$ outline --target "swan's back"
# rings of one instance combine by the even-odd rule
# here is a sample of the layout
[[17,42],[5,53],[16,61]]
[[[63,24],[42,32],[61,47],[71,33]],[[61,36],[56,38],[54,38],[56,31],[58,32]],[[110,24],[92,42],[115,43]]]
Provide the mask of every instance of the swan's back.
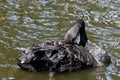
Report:
[[17,59],[17,64],[23,69],[33,71],[52,71],[56,72],[71,71],[83,68],[92,67],[102,66],[103,65],[107,63],[110,63],[110,56],[102,49],[96,45],[90,42],[87,43],[85,48],[76,44],[67,45],[60,45],[58,46],[54,45],[54,41],[50,41],[48,42],[44,42],[43,45],[38,45],[36,46],[34,45],[28,48],[20,54],[18,60]]

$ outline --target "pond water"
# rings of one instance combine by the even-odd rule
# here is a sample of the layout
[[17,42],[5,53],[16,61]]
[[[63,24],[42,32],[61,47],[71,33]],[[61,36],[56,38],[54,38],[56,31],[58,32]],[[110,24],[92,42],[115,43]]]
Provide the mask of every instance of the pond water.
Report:
[[64,39],[64,36],[67,31],[73,26],[78,19],[84,19],[86,23],[86,30],[89,40],[90,40],[98,45],[104,49],[110,54],[112,59],[112,63],[109,66],[96,68],[85,69],[73,72],[66,72],[57,74],[54,76],[55,80],[120,80],[120,0],[0,0],[0,80],[49,80],[48,72],[34,72],[24,71],[20,69],[17,65],[15,61],[20,51],[25,49],[34,43],[39,43],[44,40],[59,39]]

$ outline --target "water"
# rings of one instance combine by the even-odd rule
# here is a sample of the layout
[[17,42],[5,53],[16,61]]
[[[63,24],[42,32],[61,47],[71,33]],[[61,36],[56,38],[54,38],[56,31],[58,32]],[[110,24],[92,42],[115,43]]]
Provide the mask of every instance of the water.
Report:
[[88,36],[90,40],[106,50],[111,56],[112,60],[112,62],[109,66],[89,69],[79,70],[81,71],[69,72],[61,73],[57,74],[54,76],[55,80],[119,80],[120,78],[120,0],[88,0],[0,0],[0,79],[3,80],[47,80],[49,79],[48,72],[34,72],[24,71],[22,70],[16,65],[15,60],[18,56],[19,52],[30,46],[31,44],[35,43],[39,43],[44,40],[49,39],[49,40],[54,39],[64,39],[64,36],[68,29],[73,26],[78,19],[84,19],[86,23],[86,29]]

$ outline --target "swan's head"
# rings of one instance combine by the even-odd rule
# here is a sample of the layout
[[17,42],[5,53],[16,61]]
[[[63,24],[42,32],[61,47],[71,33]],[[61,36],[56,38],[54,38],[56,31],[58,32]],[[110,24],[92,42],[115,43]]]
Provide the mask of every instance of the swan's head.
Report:
[[85,27],[85,23],[84,20],[78,20],[77,23],[77,25],[79,28],[80,29]]

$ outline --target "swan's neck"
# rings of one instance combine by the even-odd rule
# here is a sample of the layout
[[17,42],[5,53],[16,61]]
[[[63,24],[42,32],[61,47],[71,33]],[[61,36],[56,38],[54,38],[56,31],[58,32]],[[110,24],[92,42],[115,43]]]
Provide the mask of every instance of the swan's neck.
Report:
[[83,46],[84,47],[85,47],[85,43],[86,44],[88,39],[86,34],[85,29],[82,29],[80,32],[80,43],[79,44]]

